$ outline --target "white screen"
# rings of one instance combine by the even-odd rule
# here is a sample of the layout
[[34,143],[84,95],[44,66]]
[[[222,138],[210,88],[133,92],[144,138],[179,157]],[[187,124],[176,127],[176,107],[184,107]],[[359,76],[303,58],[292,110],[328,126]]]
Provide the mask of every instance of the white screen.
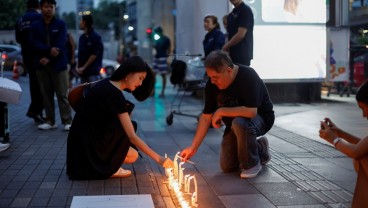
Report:
[[306,79],[325,78],[326,74],[326,30],[325,26],[295,26],[297,25],[289,26],[285,25],[281,26],[265,25],[254,27],[254,58],[251,63],[251,65],[258,73],[262,79]]
[[[327,45],[326,34],[327,6],[325,0],[254,0],[252,1],[245,1],[253,10],[255,17],[255,24],[253,33],[254,39],[254,50],[253,59],[251,65],[263,79],[275,82],[289,80],[293,81],[320,80],[326,78],[326,59]],[[297,8],[293,6],[294,14],[288,14],[285,4],[297,4]]]

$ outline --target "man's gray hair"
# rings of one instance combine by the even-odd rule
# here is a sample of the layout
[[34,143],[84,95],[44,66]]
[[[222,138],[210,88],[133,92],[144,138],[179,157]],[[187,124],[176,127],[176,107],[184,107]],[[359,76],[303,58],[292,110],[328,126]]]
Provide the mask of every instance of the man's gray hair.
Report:
[[207,57],[204,63],[205,67],[208,68],[214,69],[217,72],[222,72],[224,66],[228,67],[233,68],[233,63],[227,52],[221,50],[217,50],[212,52],[207,56]]

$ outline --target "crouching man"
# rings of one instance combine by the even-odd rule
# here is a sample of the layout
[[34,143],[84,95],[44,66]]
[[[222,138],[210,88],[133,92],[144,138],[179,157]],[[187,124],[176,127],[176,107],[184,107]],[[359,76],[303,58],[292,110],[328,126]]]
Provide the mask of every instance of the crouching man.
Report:
[[275,117],[273,109],[273,105],[270,99],[267,88],[254,69],[247,66],[234,64],[227,53],[223,51],[214,51],[206,58],[205,63],[206,70],[209,80],[205,88],[205,103],[192,144],[181,152],[181,156],[186,160],[191,158],[197,151],[211,125],[215,128],[220,128],[222,121],[226,126],[221,144],[220,163],[221,169],[225,172],[241,171],[240,178],[249,178],[256,177],[262,168],[270,159],[268,140],[264,135],[270,130],[273,125]]

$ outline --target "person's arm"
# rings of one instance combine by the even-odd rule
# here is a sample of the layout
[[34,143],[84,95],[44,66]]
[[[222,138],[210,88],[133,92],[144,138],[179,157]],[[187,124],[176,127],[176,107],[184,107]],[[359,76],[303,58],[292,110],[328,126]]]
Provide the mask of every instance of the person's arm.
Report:
[[191,146],[188,147],[181,151],[181,157],[183,157],[185,162],[185,160],[189,160],[196,152],[201,144],[206,135],[209,128],[211,124],[212,118],[212,114],[202,114],[199,119],[199,120],[195,135],[192,142]]
[[101,52],[102,54],[103,48],[103,44],[100,36],[95,36],[93,40],[93,46],[92,53],[89,57],[85,64],[83,66],[79,66],[79,68],[77,70],[78,73],[82,74],[85,69],[94,62],[94,61]]
[[239,107],[223,107],[218,109],[214,114],[212,119],[212,123],[213,127],[218,128],[219,128],[221,123],[222,117],[237,117],[254,118],[257,114],[257,108],[254,108],[242,106],[237,106]]
[[73,37],[70,33],[69,36],[69,41],[71,48],[71,58],[70,62],[71,64],[75,64],[75,53],[76,45]]
[[353,159],[359,159],[363,157],[368,155],[368,137],[366,137],[362,139],[356,144],[354,144],[350,143],[342,138],[341,141],[337,142],[335,146],[335,148],[343,153]]
[[49,53],[51,48],[46,44],[45,36],[44,35],[46,31],[44,30],[43,25],[41,22],[37,22],[37,23],[31,25],[30,34],[30,41],[33,48],[35,52],[36,53],[41,57],[48,57]]
[[[362,140],[337,128],[334,124],[332,125],[329,123],[324,122],[326,121],[322,121],[321,124],[321,128],[319,132],[320,137],[324,139],[334,145],[337,150],[338,150],[349,157],[353,159],[358,159],[364,156],[368,156],[368,137],[366,137]],[[341,132],[337,134],[335,132]]]
[[229,48],[235,45],[241,41],[245,36],[248,30],[246,29],[248,28],[240,27],[239,27],[236,34],[229,40],[225,44],[222,49],[222,50],[227,51],[229,50]]
[[60,49],[64,48],[67,42],[67,31],[65,23],[62,21],[56,21],[49,26],[54,28],[51,29],[55,29],[58,28],[59,32],[54,34],[58,35],[52,39],[57,40],[53,43],[50,44],[52,44],[50,52],[50,54],[52,57],[56,57],[60,55],[60,53],[61,53],[65,52]]
[[170,55],[171,53],[171,42],[169,38],[168,39],[168,44],[167,55]]
[[325,118],[324,120],[327,124],[329,127],[337,137],[339,137],[343,138],[350,143],[355,144],[357,144],[361,139],[345,131],[338,127],[337,126],[330,118]]
[[16,42],[20,44],[23,44],[24,42],[24,36],[22,32],[20,30],[21,19],[17,21],[15,27],[15,34]]
[[82,74],[85,69],[97,58],[97,55],[90,55],[88,59],[84,65],[80,67],[77,68],[77,72],[81,74]]
[[221,50],[225,43],[225,37],[223,33],[222,32],[218,32],[215,37],[215,41],[214,45],[215,45],[214,49],[217,50]]
[[161,157],[161,156],[154,151],[135,133],[133,125],[130,118],[129,114],[127,112],[118,115],[121,124],[128,137],[129,138],[131,143],[141,150],[159,164],[165,168],[168,168],[173,167],[173,162],[168,158]]

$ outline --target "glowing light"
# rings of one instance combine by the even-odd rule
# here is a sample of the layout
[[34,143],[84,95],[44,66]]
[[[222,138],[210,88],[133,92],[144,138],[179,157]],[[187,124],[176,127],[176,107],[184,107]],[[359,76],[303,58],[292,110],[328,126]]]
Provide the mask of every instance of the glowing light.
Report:
[[158,34],[154,34],[154,40],[156,40],[160,39],[160,36]]
[[[197,183],[195,175],[192,175],[188,174],[184,176],[184,170],[183,166],[185,162],[180,162],[178,165],[178,159],[182,157],[179,156],[179,151],[175,156],[173,161],[174,165],[174,167],[165,169],[165,173],[168,178],[168,182],[169,188],[173,190],[176,197],[181,207],[183,208],[198,207],[197,199],[198,195],[197,187]],[[194,192],[192,193],[190,192],[190,188],[191,184],[192,180],[194,184]],[[190,196],[190,202],[186,200],[185,194]],[[182,186],[184,183],[184,194],[182,191]],[[192,161],[191,164],[195,164]]]

